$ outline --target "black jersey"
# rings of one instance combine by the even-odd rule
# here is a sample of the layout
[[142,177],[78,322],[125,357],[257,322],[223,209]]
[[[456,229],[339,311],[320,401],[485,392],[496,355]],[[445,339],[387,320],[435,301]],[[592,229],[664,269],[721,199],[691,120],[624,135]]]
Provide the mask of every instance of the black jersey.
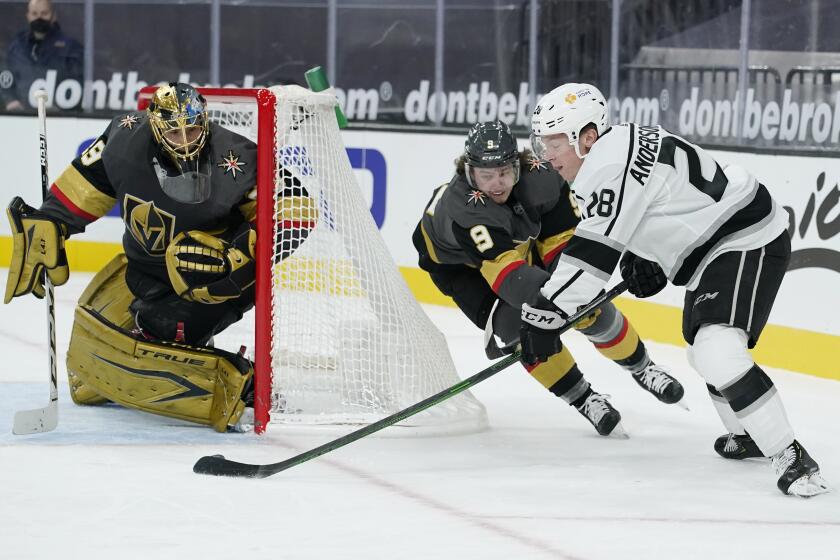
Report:
[[182,231],[197,230],[217,233],[236,227],[245,221],[254,221],[256,204],[256,145],[247,139],[211,122],[208,139],[199,162],[200,169],[210,176],[210,197],[199,203],[185,203],[174,200],[163,192],[159,178],[171,165],[155,141],[145,112],[133,112],[114,119],[102,135],[67,167],[52,185],[42,210],[67,224],[71,233],[80,233],[91,222],[105,215],[117,203],[125,228],[122,244],[130,266],[167,281],[165,252],[172,239]]
[[535,160],[525,163],[519,180],[505,204],[498,204],[470,186],[463,174],[456,174],[450,182],[437,188],[419,224],[428,257],[432,262],[445,265],[459,265],[478,269],[494,292],[511,305],[519,306],[531,296],[547,279],[567,241],[572,235],[579,218],[568,184],[548,164]]

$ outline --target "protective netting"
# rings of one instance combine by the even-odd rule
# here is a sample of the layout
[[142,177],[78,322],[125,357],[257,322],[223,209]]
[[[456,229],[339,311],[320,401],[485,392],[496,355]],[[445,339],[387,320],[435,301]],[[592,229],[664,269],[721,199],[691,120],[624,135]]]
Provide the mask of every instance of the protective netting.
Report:
[[[443,336],[427,318],[405,283],[371,215],[351,167],[336,123],[333,94],[313,92],[293,85],[271,88],[277,99],[274,146],[259,146],[258,157],[272,157],[276,161],[273,188],[276,211],[273,264],[271,301],[256,304],[272,306],[272,424],[325,425],[371,423],[459,382]],[[484,407],[467,391],[404,421],[403,426],[422,428],[418,433],[448,433],[478,430],[487,425]],[[256,105],[249,103],[225,103],[223,98],[209,97],[211,119],[256,141]],[[253,340],[253,318],[249,316],[215,338],[217,346],[233,350]]]

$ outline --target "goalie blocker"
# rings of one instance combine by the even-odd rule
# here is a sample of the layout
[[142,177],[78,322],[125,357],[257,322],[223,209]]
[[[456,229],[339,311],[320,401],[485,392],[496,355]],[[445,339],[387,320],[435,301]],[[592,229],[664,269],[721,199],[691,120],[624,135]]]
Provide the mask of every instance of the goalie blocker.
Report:
[[78,404],[95,405],[110,401],[142,411],[212,426],[215,430],[223,432],[237,424],[247,406],[252,406],[247,396],[253,372],[251,362],[238,355],[211,348],[199,348],[183,344],[148,341],[129,331],[135,323],[128,306],[133,298],[125,283],[127,258],[120,254],[96,275],[81,297],[77,309],[67,359],[67,367],[72,399]]

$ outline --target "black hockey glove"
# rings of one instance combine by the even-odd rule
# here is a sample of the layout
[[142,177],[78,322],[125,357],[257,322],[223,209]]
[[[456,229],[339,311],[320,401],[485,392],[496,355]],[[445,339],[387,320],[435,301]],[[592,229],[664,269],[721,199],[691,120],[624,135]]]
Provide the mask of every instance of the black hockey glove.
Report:
[[626,251],[621,259],[619,267],[622,278],[627,282],[629,292],[639,298],[644,298],[652,296],[661,291],[667,284],[667,279],[661,267],[657,263],[642,258],[628,251]]
[[529,302],[522,304],[521,315],[520,340],[522,352],[522,361],[530,365],[545,361],[551,356],[558,353],[562,350],[562,343],[559,335],[561,327],[565,325],[565,319],[561,311],[538,291],[536,295]]

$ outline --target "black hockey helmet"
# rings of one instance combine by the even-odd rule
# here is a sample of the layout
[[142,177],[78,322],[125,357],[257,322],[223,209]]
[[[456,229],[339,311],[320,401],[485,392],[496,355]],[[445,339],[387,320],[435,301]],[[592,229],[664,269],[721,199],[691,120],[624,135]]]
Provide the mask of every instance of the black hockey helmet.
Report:
[[501,121],[497,120],[477,123],[472,126],[465,142],[464,156],[465,174],[469,184],[473,184],[471,168],[495,168],[513,164],[516,183],[519,177],[519,152],[516,139],[508,125]]

